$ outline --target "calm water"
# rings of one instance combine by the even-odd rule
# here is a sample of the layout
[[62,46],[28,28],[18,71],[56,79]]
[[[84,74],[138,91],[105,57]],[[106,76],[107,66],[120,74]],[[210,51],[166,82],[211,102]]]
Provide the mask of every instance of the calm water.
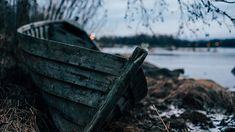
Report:
[[[192,49],[188,48],[182,48],[177,50],[171,51],[160,48],[154,48],[149,51],[149,54],[146,60],[146,61],[151,62],[151,63],[161,67],[165,67],[171,69],[181,68],[185,69],[185,76],[187,77],[199,79],[210,79],[215,81],[221,85],[235,91],[235,77],[231,72],[232,68],[235,67],[235,48],[223,48],[211,49],[209,53],[206,48],[201,48],[194,51]],[[113,53],[128,54],[134,51],[134,47],[124,47],[122,48],[104,48],[103,51],[109,53]]]

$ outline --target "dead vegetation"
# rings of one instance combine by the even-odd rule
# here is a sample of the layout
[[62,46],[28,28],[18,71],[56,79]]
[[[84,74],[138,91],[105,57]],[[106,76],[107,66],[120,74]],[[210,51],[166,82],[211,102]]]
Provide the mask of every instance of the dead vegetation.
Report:
[[234,106],[234,95],[223,87],[210,80],[202,80],[186,79],[176,80],[172,79],[164,80],[154,80],[148,79],[151,86],[149,86],[149,93],[151,96],[168,104],[173,104],[180,107],[185,108],[204,110],[212,109],[223,110],[230,112],[231,112],[235,111]]
[[150,101],[148,97],[146,97],[146,98],[136,105],[130,112],[126,112],[122,117],[110,123],[106,126],[105,131],[110,132],[108,131],[115,132],[142,132],[146,131],[159,132],[168,132],[169,124],[166,124],[160,116],[158,111],[154,104]]
[[24,95],[23,88],[18,85],[9,83],[7,82],[2,82],[1,80],[0,87],[0,131],[5,132],[18,132],[22,131],[25,132],[33,132],[38,131],[38,129],[36,123],[36,117],[37,119],[38,112],[35,108],[31,106]]
[[48,116],[43,101],[39,99],[40,95],[29,76],[22,71],[19,67],[15,67],[11,68],[5,69],[4,73],[0,80],[0,132],[35,132],[44,131],[48,132],[55,129],[51,121],[50,116]]
[[18,100],[6,99],[5,100],[1,100],[0,117],[1,118],[0,122],[1,126],[0,127],[0,131],[5,132],[13,131],[16,132],[21,132],[19,131],[28,132],[34,132],[39,131],[38,128],[36,124],[37,110],[36,111],[33,107],[27,106],[21,106],[26,104],[21,104],[23,103]]

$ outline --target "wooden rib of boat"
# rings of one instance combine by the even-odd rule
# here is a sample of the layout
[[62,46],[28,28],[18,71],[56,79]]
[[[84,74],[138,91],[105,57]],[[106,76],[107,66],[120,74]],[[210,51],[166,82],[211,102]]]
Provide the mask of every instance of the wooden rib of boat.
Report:
[[49,107],[50,113],[57,128],[62,132],[81,131],[94,131],[100,128],[103,124],[114,116],[116,110],[122,111],[128,108],[132,104],[140,100],[146,95],[147,91],[146,81],[142,70],[141,65],[147,55],[146,51],[137,47],[129,59],[118,56],[100,52],[96,45],[90,40],[88,35],[79,26],[67,21],[42,21],[33,23],[23,26],[18,29],[19,46],[22,51],[22,58],[23,62],[29,70],[36,85],[41,89],[43,97]]

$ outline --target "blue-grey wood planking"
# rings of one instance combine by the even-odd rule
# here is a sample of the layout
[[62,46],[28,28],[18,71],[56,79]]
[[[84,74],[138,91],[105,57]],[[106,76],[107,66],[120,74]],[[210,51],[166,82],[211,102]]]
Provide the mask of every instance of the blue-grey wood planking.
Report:
[[[109,116],[109,114],[118,103],[124,94],[123,93],[127,91],[127,87],[139,87],[134,84],[130,85],[130,81],[135,82],[131,76],[138,75],[137,72],[147,54],[144,50],[137,48],[130,59],[123,58],[115,55],[107,54],[90,49],[96,49],[86,33],[71,23],[62,21],[52,22],[45,21],[27,25],[18,29],[20,46],[23,52],[24,58],[23,57],[24,62],[32,72],[32,76],[35,82],[42,90],[42,92],[52,114],[53,119],[60,131],[72,131],[75,129],[78,131],[92,131],[104,122],[103,121]],[[145,86],[146,81],[145,80],[141,81],[140,86]],[[135,95],[137,93],[132,93],[135,100],[139,100]],[[67,129],[62,128],[61,125],[65,126]],[[136,77],[137,80],[142,78]],[[134,89],[133,92],[137,92]]]

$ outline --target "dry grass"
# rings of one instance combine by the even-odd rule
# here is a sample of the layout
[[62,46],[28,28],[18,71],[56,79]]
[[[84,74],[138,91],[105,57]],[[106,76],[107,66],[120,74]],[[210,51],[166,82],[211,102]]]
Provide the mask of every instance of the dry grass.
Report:
[[124,115],[120,118],[119,119],[109,123],[108,124],[105,129],[105,131],[110,132],[146,132],[144,131],[153,132],[169,132],[169,125],[165,123],[163,119],[160,117],[159,112],[155,106],[156,101],[148,95],[147,97],[146,97],[131,110],[130,112],[124,113]]
[[19,100],[9,99],[2,99],[1,102],[0,107],[0,131],[3,132],[38,132],[39,130],[36,123],[37,113],[38,113],[36,109],[35,109],[29,105],[26,104],[26,102],[20,102]]
[[36,120],[38,111],[31,106],[27,101],[23,91],[23,87],[17,86],[19,85],[12,84],[8,82],[2,82],[1,80],[0,87],[0,131],[3,132],[34,132],[38,131],[36,123]]
[[36,94],[28,89],[18,84],[15,84],[7,79],[8,80],[0,80],[0,132],[39,132],[41,128],[42,127],[46,129],[51,129],[46,125],[51,123],[52,122],[44,121],[48,119],[46,117],[45,119],[45,114],[44,114],[36,108],[35,103],[36,105]]

